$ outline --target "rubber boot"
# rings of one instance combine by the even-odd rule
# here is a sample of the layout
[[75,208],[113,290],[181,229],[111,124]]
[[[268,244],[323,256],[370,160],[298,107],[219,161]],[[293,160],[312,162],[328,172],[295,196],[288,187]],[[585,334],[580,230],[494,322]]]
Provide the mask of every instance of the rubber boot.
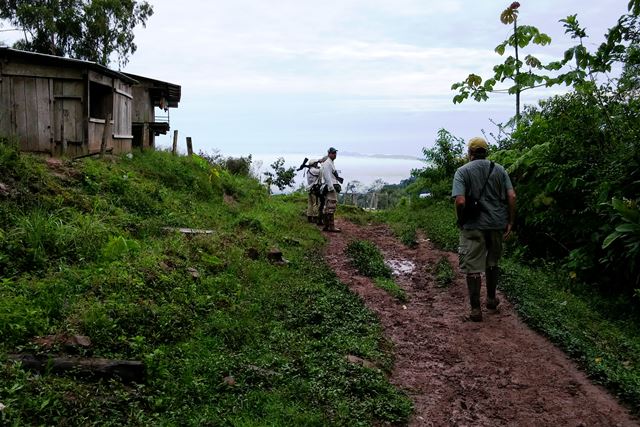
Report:
[[322,231],[333,232],[341,232],[341,230],[335,227],[335,221],[334,214],[326,214],[325,222],[325,226]]
[[308,218],[308,222],[311,223],[313,222],[313,216],[308,215],[307,218]]
[[497,310],[498,306],[500,302],[496,295],[496,290],[499,279],[499,269],[497,266],[487,267],[485,274],[486,274],[486,287],[487,293],[486,308],[490,310]]
[[325,224],[324,219],[326,215],[326,214],[321,213],[317,218],[317,225],[319,226],[323,226]]
[[475,322],[479,322],[482,321],[482,315],[480,299],[481,280],[481,276],[479,275],[467,275],[467,282],[470,304],[471,308],[470,319]]

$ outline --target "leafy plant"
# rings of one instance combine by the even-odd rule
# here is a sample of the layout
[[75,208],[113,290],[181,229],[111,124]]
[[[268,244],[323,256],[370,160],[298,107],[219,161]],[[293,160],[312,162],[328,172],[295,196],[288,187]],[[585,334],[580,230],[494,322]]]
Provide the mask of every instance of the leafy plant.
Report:
[[296,172],[294,167],[284,168],[284,158],[280,157],[275,162],[270,165],[273,171],[264,172],[265,182],[268,187],[275,186],[281,191],[287,187],[291,187],[295,184],[295,180],[294,180]]
[[140,244],[134,240],[125,238],[124,236],[116,236],[110,238],[102,252],[102,258],[106,261],[113,261],[121,258],[126,255],[132,255],[140,250]]
[[[635,278],[635,286],[640,285],[640,204],[635,200],[612,198],[611,205],[615,211],[616,220],[615,229],[604,240],[602,244],[602,249],[608,250],[603,262],[612,263],[616,257],[623,259],[615,264],[626,264],[630,275],[629,280]],[[615,248],[616,241],[623,249]]]
[[384,262],[384,257],[380,251],[374,243],[364,240],[354,240],[347,245],[345,252],[350,259],[352,263],[358,270],[362,274],[369,277],[375,277],[390,278],[392,271]]
[[442,256],[435,265],[434,270],[434,274],[436,282],[439,287],[447,287],[452,284],[455,277],[455,273],[451,264],[446,256]]
[[400,287],[394,280],[390,278],[380,277],[375,277],[374,282],[378,287],[384,290],[399,301],[402,302],[408,302],[409,299],[407,295],[405,290]]

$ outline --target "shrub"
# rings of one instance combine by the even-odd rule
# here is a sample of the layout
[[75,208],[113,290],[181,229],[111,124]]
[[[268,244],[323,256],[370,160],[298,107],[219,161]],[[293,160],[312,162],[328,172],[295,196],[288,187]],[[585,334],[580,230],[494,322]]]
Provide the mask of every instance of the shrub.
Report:
[[224,163],[224,167],[230,173],[234,175],[244,176],[246,177],[250,175],[252,159],[251,154],[247,157],[240,157],[238,158],[228,157]]
[[357,268],[360,273],[369,277],[377,277],[390,278],[392,271],[384,262],[384,257],[378,248],[371,242],[363,240],[357,240],[349,243],[345,251],[351,260],[352,265]]
[[435,265],[434,270],[434,274],[436,281],[437,285],[441,287],[446,287],[450,285],[455,278],[455,273],[450,263],[448,258],[446,256],[442,256]]

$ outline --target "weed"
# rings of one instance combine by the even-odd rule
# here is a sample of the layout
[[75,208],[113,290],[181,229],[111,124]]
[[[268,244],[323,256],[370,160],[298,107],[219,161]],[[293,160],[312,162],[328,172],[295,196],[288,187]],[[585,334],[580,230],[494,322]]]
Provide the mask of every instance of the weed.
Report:
[[354,205],[340,205],[336,213],[341,217],[345,218],[351,222],[355,224],[363,225],[372,222],[376,220],[376,214]]
[[380,277],[374,278],[374,283],[379,287],[384,290],[395,298],[402,302],[408,302],[408,297],[404,289],[397,285],[393,279]]
[[449,260],[446,256],[442,256],[435,265],[434,270],[434,274],[436,282],[439,287],[447,287],[452,284],[455,277],[455,273],[453,268]]
[[458,243],[458,230],[455,224],[455,213],[452,204],[440,201],[431,201],[427,202],[420,200],[416,200],[413,204],[399,204],[395,209],[383,212],[381,215],[383,219],[393,225],[395,230],[401,234],[405,229],[417,228],[423,230],[429,239],[439,247],[443,249],[452,251],[457,249]]
[[354,267],[362,274],[369,277],[377,277],[390,278],[392,275],[392,271],[384,262],[384,257],[376,245],[371,242],[363,240],[356,240],[349,243],[344,251],[350,259]]

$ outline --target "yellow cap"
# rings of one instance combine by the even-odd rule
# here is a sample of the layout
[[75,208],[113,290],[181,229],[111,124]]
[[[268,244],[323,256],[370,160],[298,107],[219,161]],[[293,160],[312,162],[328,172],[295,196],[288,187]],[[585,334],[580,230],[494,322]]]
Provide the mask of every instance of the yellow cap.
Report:
[[467,146],[469,150],[474,151],[478,149],[484,149],[485,151],[488,150],[488,145],[485,139],[481,137],[474,137],[469,140],[469,141]]

